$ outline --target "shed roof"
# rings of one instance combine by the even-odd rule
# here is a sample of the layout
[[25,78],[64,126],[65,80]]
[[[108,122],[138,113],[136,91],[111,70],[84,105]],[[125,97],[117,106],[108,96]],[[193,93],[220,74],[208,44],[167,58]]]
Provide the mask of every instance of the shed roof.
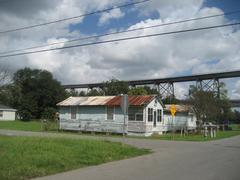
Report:
[[[119,106],[121,103],[121,96],[92,96],[90,97],[70,97],[63,101],[57,104],[57,106],[96,106],[100,105],[113,106]],[[152,95],[147,95],[145,96],[129,96],[129,105],[136,106],[144,105],[149,103],[156,97]]]
[[15,111],[17,110],[10,107],[0,104],[0,110],[8,110]]
[[[175,105],[176,109],[176,112],[192,112],[193,111],[192,106],[186,105],[181,105],[177,104],[179,105]],[[166,107],[163,109],[167,112],[170,112],[171,106],[172,105],[168,104],[164,106]]]
[[[155,97],[155,96],[148,95],[142,96],[138,95],[140,96],[130,96],[128,97],[129,105],[134,106],[139,106],[147,104],[151,102]],[[111,100],[106,103],[106,105],[113,106],[117,106],[121,104],[121,98],[123,97],[119,96],[115,96],[115,97],[111,99]]]

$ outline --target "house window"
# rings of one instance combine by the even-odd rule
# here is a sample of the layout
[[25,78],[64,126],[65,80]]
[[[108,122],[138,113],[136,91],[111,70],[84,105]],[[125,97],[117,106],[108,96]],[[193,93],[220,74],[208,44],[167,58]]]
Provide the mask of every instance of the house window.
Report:
[[113,120],[114,111],[114,107],[107,107],[107,120]]
[[153,120],[153,108],[148,108],[148,122],[152,122]]
[[3,117],[3,112],[4,111],[0,110],[0,117]]
[[76,119],[77,108],[75,107],[71,107],[71,119]]
[[128,120],[131,121],[143,121],[143,107],[139,106],[140,107],[129,107],[128,114]]
[[161,117],[162,113],[162,112],[159,108],[157,111],[157,121],[160,122],[162,121],[162,115]]
[[191,122],[193,122],[193,115],[191,115]]
[[135,120],[138,121],[143,121],[143,114],[137,113],[135,115]]

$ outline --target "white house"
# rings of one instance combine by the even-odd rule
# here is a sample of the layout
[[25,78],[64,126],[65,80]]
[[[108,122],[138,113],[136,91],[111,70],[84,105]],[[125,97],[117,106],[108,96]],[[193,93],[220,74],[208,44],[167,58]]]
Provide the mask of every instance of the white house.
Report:
[[14,121],[16,117],[16,109],[11,108],[0,104],[0,121]]
[[147,95],[149,96],[129,96],[128,99],[129,104],[127,120],[124,129],[124,115],[122,110],[120,106],[122,97],[120,96],[106,96],[84,97],[71,97],[57,104],[59,108],[60,129],[67,130],[106,132],[123,133],[125,128],[128,135],[141,135],[148,136],[154,133],[158,133],[161,134],[164,129],[163,122],[163,106],[159,98],[153,96]]
[[164,112],[164,119],[165,131],[171,131],[174,127],[174,130],[179,130],[184,128],[188,130],[191,130],[196,129],[197,125],[196,126],[196,121],[197,119],[195,114],[193,111],[192,107],[188,105],[175,105],[176,109],[176,112],[175,117],[172,117],[171,113],[170,112],[171,105],[165,105]]

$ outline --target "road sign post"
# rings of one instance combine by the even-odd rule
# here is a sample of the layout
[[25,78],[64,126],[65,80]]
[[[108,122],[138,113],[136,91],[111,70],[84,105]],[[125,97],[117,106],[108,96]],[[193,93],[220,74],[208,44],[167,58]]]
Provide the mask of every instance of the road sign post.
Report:
[[170,108],[170,110],[172,117],[172,139],[174,139],[174,130],[175,132],[174,123],[174,119],[176,112],[176,105],[174,104],[172,104]]
[[121,103],[120,105],[122,110],[124,114],[124,118],[123,131],[123,135],[124,137],[127,132],[127,117],[129,104],[128,101],[128,96],[129,95],[125,94],[123,95],[122,95],[121,99]]

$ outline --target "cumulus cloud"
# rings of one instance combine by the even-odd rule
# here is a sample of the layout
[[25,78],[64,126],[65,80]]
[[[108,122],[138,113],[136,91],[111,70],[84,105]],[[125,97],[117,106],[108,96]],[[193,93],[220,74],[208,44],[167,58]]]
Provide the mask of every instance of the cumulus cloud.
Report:
[[118,9],[114,9],[109,12],[106,12],[102,14],[99,20],[99,24],[100,26],[105,24],[108,23],[109,20],[113,19],[117,19],[121,18],[125,16],[125,13],[120,10],[120,8],[116,8]]
[[[65,84],[76,83],[87,83],[103,81],[113,77],[126,80],[130,79],[155,78],[173,76],[186,72],[195,74],[212,72],[217,71],[226,71],[240,69],[239,51],[240,45],[239,41],[240,37],[240,33],[239,28],[228,27],[226,28],[163,36],[139,39],[135,40],[70,49],[1,59],[0,66],[5,67],[13,71],[23,67],[42,68],[51,71],[58,80]],[[55,0],[51,1],[45,0],[40,1],[34,0],[31,5],[23,7],[20,2],[11,6],[11,8],[0,6],[0,28],[1,30],[58,19],[65,17],[70,17],[116,5],[118,1],[105,0],[101,1],[95,0],[91,1],[61,0]],[[222,13],[222,10],[215,7],[204,7],[202,0],[181,1],[175,0],[173,1],[151,1],[151,3],[137,6],[133,9],[138,12],[140,17],[144,16],[143,20],[127,27],[126,29],[131,29],[197,17],[205,16]],[[61,41],[79,37],[83,35],[79,29],[69,30],[69,23],[77,24],[82,23],[85,19],[78,19],[67,23],[61,23],[44,28],[37,28],[1,36],[0,46],[2,51]],[[151,29],[147,29],[115,36],[100,38],[97,40],[105,40],[172,31],[205,26],[209,26],[231,22],[225,17],[219,17],[206,20],[196,21]],[[99,25],[103,25],[118,18],[124,18],[125,12],[119,9],[116,9],[98,16]],[[183,97],[186,93],[185,86],[178,84],[176,90],[178,96]],[[154,11],[159,14],[159,18],[154,19],[146,17]],[[58,46],[68,46],[63,43]],[[236,94],[237,91],[231,92]]]
[[236,99],[240,99],[240,81],[239,79],[235,85],[234,89],[232,91],[232,97],[230,98]]

